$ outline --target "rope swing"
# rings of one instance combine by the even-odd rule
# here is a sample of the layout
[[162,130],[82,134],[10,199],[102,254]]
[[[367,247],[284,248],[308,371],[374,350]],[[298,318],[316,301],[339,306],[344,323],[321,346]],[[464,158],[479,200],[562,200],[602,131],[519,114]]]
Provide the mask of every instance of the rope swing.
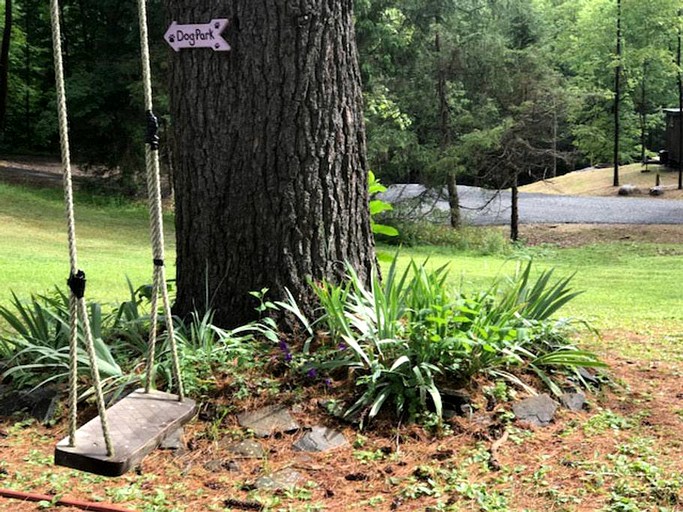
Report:
[[[146,114],[146,171],[154,270],[151,303],[151,323],[144,393],[140,390],[113,406],[110,412],[115,434],[113,441],[106,409],[85,298],[86,276],[78,267],[73,195],[64,71],[62,54],[59,0],[50,0],[54,60],[57,96],[70,267],[69,285],[70,335],[69,406],[70,412],[68,438],[58,445],[55,451],[55,463],[110,476],[119,476],[156,446],[152,441],[159,441],[194,415],[195,405],[192,400],[185,400],[165,272],[162,207],[159,164],[159,123],[153,112],[152,86],[146,4],[145,0],[138,0],[141,47],[142,73]],[[79,321],[81,326],[90,363],[99,416],[82,428],[87,444],[97,444],[94,429],[101,429],[107,455],[93,453],[92,445],[79,454],[76,445],[77,423],[77,358]],[[178,397],[153,390],[155,353],[158,333],[158,317],[159,297],[162,302],[167,334],[172,356],[172,371]],[[115,454],[114,444],[122,448],[123,454]],[[95,425],[98,418],[102,425]],[[129,419],[137,423],[131,425]]]
[[51,16],[54,62],[57,93],[58,113],[67,226],[70,263],[70,276],[68,280],[70,291],[70,352],[69,397],[70,414],[69,425],[69,446],[74,447],[76,443],[77,399],[77,359],[78,325],[79,317],[82,324],[96,396],[97,405],[107,452],[110,457],[115,454],[108,424],[103,394],[86,304],[84,296],[86,283],[85,273],[78,269],[72,181],[65,86],[61,41],[61,27],[58,0],[51,0]]
[[153,253],[154,272],[151,311],[151,326],[149,340],[149,350],[145,391],[149,393],[153,383],[153,373],[157,332],[157,309],[159,295],[161,295],[163,306],[168,337],[171,347],[173,366],[173,375],[176,382],[179,402],[184,399],[184,392],[180,374],[179,358],[174,333],[172,317],[165,274],[162,206],[160,182],[160,178],[158,121],[153,112],[152,82],[151,73],[146,4],[146,0],[138,0],[138,8],[140,31],[142,71],[145,107],[147,116],[146,153],[146,169],[151,232],[151,238]]

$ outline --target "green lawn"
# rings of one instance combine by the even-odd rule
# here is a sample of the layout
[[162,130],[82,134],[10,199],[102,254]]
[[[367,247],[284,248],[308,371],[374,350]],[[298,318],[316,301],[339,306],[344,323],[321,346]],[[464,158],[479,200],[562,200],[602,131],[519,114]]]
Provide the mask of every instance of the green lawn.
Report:
[[488,285],[494,275],[510,275],[521,262],[531,257],[539,270],[545,268],[556,268],[556,275],[563,276],[576,272],[574,280],[574,289],[586,291],[567,306],[564,313],[591,320],[598,328],[646,329],[660,327],[671,329],[683,329],[683,294],[679,291],[683,278],[683,247],[648,244],[620,243],[610,243],[569,249],[549,248],[531,248],[516,252],[508,258],[501,256],[481,256],[461,253],[453,254],[443,249],[420,248],[401,251],[403,255],[421,260],[429,255],[431,265],[438,266],[448,263],[451,270],[451,282],[467,290]]
[[[409,257],[421,261],[429,257],[429,264],[435,266],[449,264],[452,285],[469,289],[489,286],[494,276],[513,272],[520,261],[533,257],[539,269],[556,266],[558,276],[576,272],[575,287],[586,292],[569,305],[565,313],[591,320],[600,328],[645,330],[662,327],[673,333],[682,329],[683,296],[679,289],[683,280],[683,247],[627,243],[613,243],[570,249],[548,248],[523,249],[508,256],[483,256],[440,248],[419,247],[402,250],[402,263],[406,265]],[[0,302],[6,302],[12,289],[21,296],[44,291],[65,282],[69,269],[63,205],[59,191],[29,189],[0,183]],[[152,268],[147,227],[147,214],[145,205],[110,202],[82,196],[77,198],[76,210],[80,265],[88,275],[88,296],[109,303],[127,296],[126,275],[137,285],[151,281]],[[173,261],[172,221],[168,217],[166,223],[169,262]],[[394,248],[382,247],[382,265]]]
[[[64,209],[60,191],[21,188],[0,183],[0,301],[6,302],[11,290],[22,296],[51,289],[55,285],[65,283],[69,272],[69,262]],[[76,214],[79,261],[79,267],[85,270],[88,278],[88,296],[106,302],[124,298],[127,292],[126,275],[137,285],[152,281],[152,256],[149,242],[147,212],[144,205],[130,204],[114,204],[84,196],[77,196]],[[170,217],[166,223],[170,253],[173,240]],[[173,275],[174,269],[168,270]]]

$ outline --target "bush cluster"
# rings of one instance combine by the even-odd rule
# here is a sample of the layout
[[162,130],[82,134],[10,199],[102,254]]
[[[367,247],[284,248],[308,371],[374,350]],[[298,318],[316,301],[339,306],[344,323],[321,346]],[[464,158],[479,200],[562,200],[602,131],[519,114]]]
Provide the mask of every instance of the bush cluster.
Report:
[[[298,372],[308,381],[322,379],[329,385],[349,390],[344,414],[370,420],[384,409],[407,421],[424,414],[442,416],[442,389],[456,385],[466,386],[473,379],[482,376],[533,392],[532,384],[544,386],[559,396],[570,383],[568,377],[573,371],[580,383],[578,368],[604,366],[594,354],[579,350],[568,338],[577,323],[569,319],[553,319],[558,311],[578,294],[569,287],[571,277],[555,280],[551,270],[534,274],[530,262],[512,277],[495,281],[489,289],[470,294],[449,289],[447,267],[429,270],[427,265],[411,262],[400,272],[396,256],[383,280],[374,272],[367,287],[349,264],[345,281],[337,285],[326,281],[311,283],[321,306],[314,319],[307,318],[288,291],[284,301],[272,302],[265,300],[266,289],[251,294],[259,300],[258,310],[263,319],[231,331],[214,326],[211,311],[186,321],[174,320],[181,358],[181,373],[187,393],[196,396],[213,392],[226,378],[243,383],[258,361],[280,360],[279,364]],[[10,327],[9,333],[0,334],[0,358],[7,362],[2,378],[11,380],[14,387],[37,387],[67,381],[69,366],[69,297],[58,289],[53,295],[32,297],[26,302],[14,297],[10,307],[0,306],[0,316]],[[107,390],[113,397],[127,386],[139,385],[146,365],[150,324],[148,286],[135,289],[129,282],[130,298],[105,312],[100,304],[91,303],[89,316],[96,347],[96,361]],[[162,332],[154,368],[155,382],[162,386],[174,386],[167,340]],[[294,344],[280,332],[277,323],[267,315],[275,310],[289,315],[303,326]],[[82,348],[78,351],[79,390],[82,398],[92,393],[89,376],[92,365]],[[80,329],[78,347],[84,347]]]
[[[565,373],[578,373],[578,367],[604,366],[594,354],[579,350],[569,341],[569,334],[577,324],[570,319],[552,320],[559,309],[578,294],[569,288],[571,277],[554,281],[552,271],[542,272],[533,280],[530,262],[513,277],[495,282],[489,290],[471,294],[450,291],[446,285],[448,273],[445,267],[432,271],[412,261],[405,271],[399,273],[396,258],[383,281],[373,274],[369,288],[365,286],[351,267],[347,266],[347,280],[339,285],[324,281],[313,284],[321,305],[320,315],[313,322],[298,315],[310,337],[297,360],[302,372],[352,381],[357,392],[345,410],[346,417],[359,416],[370,419],[388,406],[392,406],[396,416],[411,420],[431,410],[441,417],[442,409],[441,388],[456,383],[465,384],[480,375],[505,380],[530,392],[535,392],[523,376],[530,373],[558,396],[569,383]],[[298,311],[291,299],[285,307]]]

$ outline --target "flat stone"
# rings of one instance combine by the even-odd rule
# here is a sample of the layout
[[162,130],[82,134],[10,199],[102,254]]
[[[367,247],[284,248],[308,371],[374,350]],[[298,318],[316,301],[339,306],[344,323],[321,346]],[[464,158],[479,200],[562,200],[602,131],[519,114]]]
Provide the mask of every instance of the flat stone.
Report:
[[172,450],[174,451],[187,449],[184,440],[184,429],[181,428],[173,432],[166,437],[160,444],[159,448],[166,450]]
[[323,452],[342,447],[348,446],[349,444],[345,437],[339,432],[325,427],[315,426],[308,432],[293,444],[293,450],[307,452]]
[[238,415],[238,421],[240,426],[252,430],[257,437],[268,437],[277,433],[290,432],[300,429],[300,425],[294,420],[287,409],[282,406],[270,406],[251,412],[245,412]]
[[302,475],[298,472],[290,468],[287,468],[271,474],[271,475],[260,477],[255,483],[256,488],[260,490],[267,490],[271,491],[295,488],[302,479]]
[[465,416],[471,412],[471,405],[472,401],[471,396],[465,389],[455,389],[445,388],[441,391],[441,395],[444,411],[444,418],[447,419],[451,418],[456,415]]
[[538,426],[543,426],[548,425],[553,419],[559,405],[546,394],[531,397],[513,404],[513,411],[517,419],[521,421],[526,421]]
[[0,401],[0,416],[10,416],[17,412],[26,412],[31,416],[40,422],[45,424],[50,422],[53,418],[59,401],[59,391],[54,387],[45,387],[27,392],[16,392],[3,390],[4,395]]
[[215,459],[217,460],[212,460],[207,462],[203,465],[204,469],[210,472],[215,473],[221,472],[225,470],[226,466],[225,462],[222,460]]
[[560,398],[560,402],[563,407],[572,411],[580,411],[584,408],[586,401],[586,395],[580,391],[575,393],[567,393],[563,394]]
[[227,464],[227,470],[231,472],[241,472],[242,470],[241,466],[237,462],[233,461],[229,461]]
[[663,195],[665,191],[663,187],[659,186],[656,186],[649,189],[649,195],[654,196],[659,196]]
[[600,388],[601,383],[594,372],[584,367],[578,367],[577,371],[581,378],[587,383],[595,386]]
[[229,446],[227,449],[233,457],[244,459],[262,459],[266,457],[265,451],[259,442],[251,440],[245,440]]

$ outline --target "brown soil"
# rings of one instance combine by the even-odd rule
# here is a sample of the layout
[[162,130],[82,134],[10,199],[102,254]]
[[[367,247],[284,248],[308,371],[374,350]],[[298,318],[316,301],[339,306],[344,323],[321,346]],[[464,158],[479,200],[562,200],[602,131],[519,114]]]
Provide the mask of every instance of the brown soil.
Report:
[[[55,187],[62,187],[62,166],[58,159],[47,157],[14,157],[10,159],[0,159],[0,181],[30,186]],[[84,178],[84,174],[78,165],[72,165],[72,175],[75,181],[77,182]]]
[[[453,434],[437,438],[416,427],[391,428],[383,423],[363,433],[363,447],[341,449],[324,455],[303,455],[292,450],[290,445],[301,433],[263,441],[269,450],[267,461],[239,461],[241,472],[210,472],[203,465],[212,460],[231,461],[226,448],[231,441],[242,436],[233,414],[218,422],[196,420],[185,430],[190,449],[182,455],[158,450],[144,460],[139,471],[116,479],[93,480],[85,475],[49,464],[54,443],[65,434],[63,421],[52,429],[38,426],[16,427],[16,419],[0,420],[0,448],[2,452],[0,486],[87,500],[114,501],[116,497],[132,510],[186,510],[191,511],[226,510],[222,504],[231,499],[235,511],[255,500],[247,489],[262,472],[294,467],[309,483],[300,491],[274,493],[286,510],[304,510],[305,503],[321,504],[321,510],[339,511],[350,510],[426,510],[438,500],[432,496],[409,497],[428,486],[429,472],[446,472],[465,467],[464,478],[472,484],[485,484],[487,492],[506,492],[509,510],[558,510],[557,495],[581,497],[580,505],[566,510],[599,510],[609,500],[609,476],[600,488],[590,482],[593,465],[608,461],[636,434],[653,442],[659,468],[676,471],[683,456],[682,421],[677,412],[683,411],[683,386],[679,364],[664,362],[643,363],[609,356],[614,386],[590,397],[590,411],[578,413],[561,411],[553,425],[543,428],[519,424],[497,455],[503,470],[493,471],[477,458],[501,432],[484,426],[486,422],[458,419],[452,423]],[[636,423],[633,429],[588,433],[579,426],[604,407]],[[308,400],[294,416],[303,425],[327,424],[339,429],[352,441],[360,439],[354,427],[338,424],[321,412],[314,400]],[[0,498],[0,511],[39,511],[37,505]],[[459,510],[480,510],[476,503],[457,493],[437,498],[460,505]],[[166,505],[150,508],[155,496]],[[476,415],[491,417],[491,412]]]
[[597,243],[605,243],[623,241],[662,244],[677,244],[683,242],[683,225],[609,225],[587,224],[559,224],[555,225],[520,225],[520,238],[530,245],[553,244],[562,247],[575,247]]
[[[608,166],[603,168],[591,168],[569,173],[565,175],[536,182],[519,188],[523,192],[527,192],[557,195],[596,196],[614,196],[618,195],[619,187],[613,187],[613,168]],[[656,200],[671,199],[683,199],[683,191],[678,189],[678,174],[677,170],[654,164],[646,167],[640,164],[633,164],[620,167],[619,176],[620,185],[630,185],[634,188],[633,195],[646,198],[651,197]],[[658,175],[660,186],[664,192],[661,196],[649,196],[650,189],[656,185]]]

